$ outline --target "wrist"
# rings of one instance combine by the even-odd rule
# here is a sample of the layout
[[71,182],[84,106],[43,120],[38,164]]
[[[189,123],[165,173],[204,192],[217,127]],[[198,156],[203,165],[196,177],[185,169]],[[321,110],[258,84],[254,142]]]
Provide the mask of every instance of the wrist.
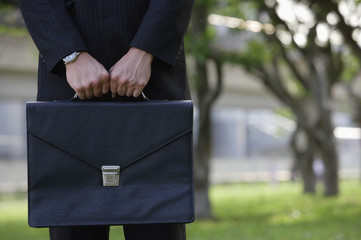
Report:
[[135,53],[133,54],[137,54],[140,58],[141,57],[150,62],[152,62],[153,58],[154,58],[153,55],[141,49],[133,47],[131,47],[129,51]]

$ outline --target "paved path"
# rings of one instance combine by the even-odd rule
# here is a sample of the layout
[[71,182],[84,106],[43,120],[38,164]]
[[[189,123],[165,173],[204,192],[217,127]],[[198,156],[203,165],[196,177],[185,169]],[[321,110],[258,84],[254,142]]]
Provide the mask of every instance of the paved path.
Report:
[[8,193],[19,192],[26,192],[27,186],[27,170],[26,161],[24,160],[16,160],[8,161],[0,160],[0,193],[4,193],[4,192]]

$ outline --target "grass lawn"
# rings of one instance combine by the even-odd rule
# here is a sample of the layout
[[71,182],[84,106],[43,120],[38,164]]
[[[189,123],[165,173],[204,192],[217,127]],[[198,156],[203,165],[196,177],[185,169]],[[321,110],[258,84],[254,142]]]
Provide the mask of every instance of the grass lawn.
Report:
[[[300,184],[284,183],[274,186],[264,183],[250,183],[219,185],[213,186],[211,190],[211,197],[215,220],[199,220],[187,226],[187,240],[361,240],[361,183],[357,181],[343,181],[340,186],[341,192],[340,197],[330,198],[325,198],[320,194],[315,196],[303,195]],[[20,197],[0,196],[0,240],[48,240],[48,229],[35,229],[27,226],[27,210],[26,199]],[[111,240],[123,239],[121,227],[111,227]]]

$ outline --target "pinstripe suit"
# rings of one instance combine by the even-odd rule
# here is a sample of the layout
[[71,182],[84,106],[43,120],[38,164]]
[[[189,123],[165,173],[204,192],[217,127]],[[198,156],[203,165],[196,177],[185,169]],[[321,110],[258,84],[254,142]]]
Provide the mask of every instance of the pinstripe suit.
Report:
[[186,99],[190,98],[186,77],[183,44],[183,39],[189,20],[193,0],[176,1],[172,0],[38,0],[34,1],[28,0],[20,0],[22,12],[29,31],[40,52],[39,63],[38,92],[38,100],[68,99],[75,94],[65,80],[65,69],[61,59],[75,51],[87,51],[108,70],[128,51],[130,46],[138,48],[152,54],[155,58],[152,64],[152,75],[144,91],[150,99]]
[[[37,100],[57,100],[70,99],[75,93],[66,81],[64,64],[61,59],[75,51],[86,51],[104,66],[108,71],[132,46],[141,49],[153,55],[152,72],[150,79],[144,91],[150,99],[190,99],[190,94],[186,77],[185,60],[183,46],[183,38],[189,21],[193,0],[35,0],[20,0],[20,4],[24,18],[30,33],[39,51],[38,88]],[[128,239],[152,239],[151,234],[155,239],[179,239],[176,237],[169,237],[177,233],[184,234],[184,225],[162,225],[160,226],[129,226],[124,228]],[[78,231],[73,228],[69,229],[52,229],[51,234],[53,239],[83,239],[78,236],[71,237],[71,232],[76,232],[88,240],[95,239],[106,239],[108,227],[98,228],[83,228]],[[141,232],[146,231],[145,236],[131,237],[134,233]],[[167,234],[162,238],[159,232]],[[97,233],[104,236],[96,238]]]

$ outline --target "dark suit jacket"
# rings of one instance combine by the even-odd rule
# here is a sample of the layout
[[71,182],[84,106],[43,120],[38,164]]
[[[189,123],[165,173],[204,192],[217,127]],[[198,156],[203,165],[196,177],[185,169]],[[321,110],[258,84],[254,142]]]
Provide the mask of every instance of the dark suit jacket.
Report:
[[21,9],[29,31],[40,53],[39,61],[38,90],[38,100],[46,100],[69,99],[73,96],[74,92],[67,83],[65,76],[65,68],[61,59],[75,51],[87,51],[108,70],[128,51],[131,46],[144,50],[155,57],[152,64],[152,71],[150,80],[144,91],[150,99],[189,99],[190,97],[186,74],[183,40],[189,21],[193,0],[35,0],[20,0]]

